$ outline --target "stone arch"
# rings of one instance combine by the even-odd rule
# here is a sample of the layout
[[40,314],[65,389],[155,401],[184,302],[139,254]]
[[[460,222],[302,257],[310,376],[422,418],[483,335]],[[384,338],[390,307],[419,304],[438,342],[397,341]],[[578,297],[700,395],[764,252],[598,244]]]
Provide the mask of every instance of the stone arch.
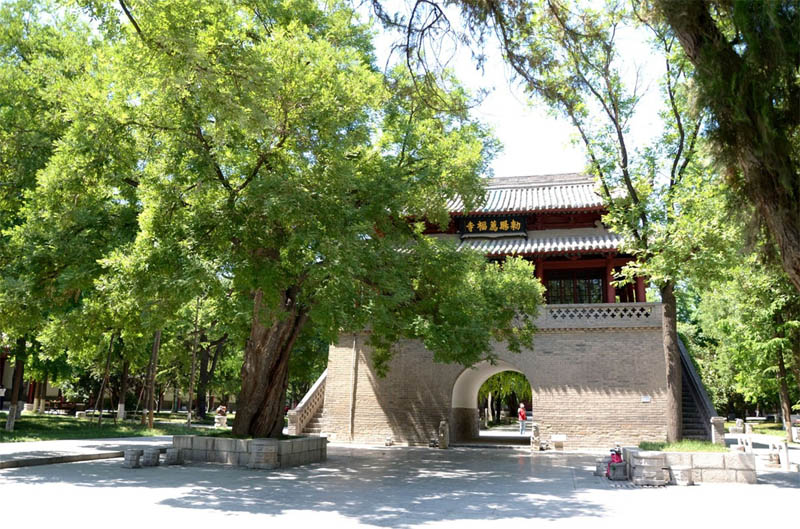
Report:
[[479,390],[483,383],[495,374],[507,371],[512,371],[524,374],[530,383],[530,377],[521,369],[507,361],[498,358],[493,365],[488,361],[483,361],[465,369],[460,373],[453,384],[451,402],[451,438],[455,441],[465,441],[479,437],[480,429],[480,422],[479,413],[476,403]]

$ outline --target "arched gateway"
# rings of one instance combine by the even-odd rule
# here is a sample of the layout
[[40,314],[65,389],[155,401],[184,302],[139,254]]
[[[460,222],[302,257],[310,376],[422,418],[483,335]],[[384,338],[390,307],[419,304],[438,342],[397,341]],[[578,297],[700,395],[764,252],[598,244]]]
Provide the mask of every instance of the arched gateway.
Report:
[[[316,411],[304,403],[314,401],[322,405],[322,431],[334,441],[381,443],[389,436],[397,443],[423,444],[433,437],[442,419],[450,421],[452,442],[467,440],[477,434],[478,414],[475,398],[479,386],[491,373],[510,369],[524,373],[531,385],[533,405],[544,441],[554,434],[567,435],[567,448],[607,446],[613,442],[630,443],[666,439],[666,372],[663,349],[661,304],[645,302],[644,281],[639,277],[633,285],[616,289],[611,275],[631,259],[618,251],[620,238],[602,225],[603,205],[591,181],[580,175],[551,175],[547,176],[491,180],[484,208],[464,215],[458,202],[453,203],[449,229],[429,236],[455,239],[463,246],[479,249],[494,261],[516,254],[535,262],[535,272],[547,289],[546,303],[537,321],[538,330],[533,349],[518,354],[508,351],[503,343],[494,344],[497,367],[480,364],[474,368],[433,362],[431,353],[416,341],[399,343],[385,379],[375,375],[365,334],[345,335],[330,349],[327,376],[289,419],[310,418]],[[304,423],[299,420],[289,431],[303,431]]]

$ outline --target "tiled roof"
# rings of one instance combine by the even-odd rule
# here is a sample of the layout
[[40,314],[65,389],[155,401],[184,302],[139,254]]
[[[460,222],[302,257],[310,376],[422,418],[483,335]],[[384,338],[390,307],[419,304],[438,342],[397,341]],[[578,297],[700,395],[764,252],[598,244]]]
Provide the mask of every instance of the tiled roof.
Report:
[[[559,175],[543,175],[524,177],[495,178],[488,181],[485,202],[471,213],[496,213],[581,210],[602,208],[603,203],[601,198],[595,191],[595,184],[591,179],[583,175],[571,173]],[[464,206],[459,197],[447,204],[452,213],[462,213]]]
[[495,255],[532,255],[583,253],[591,253],[618,250],[622,241],[622,237],[616,234],[611,233],[602,228],[576,228],[578,229],[561,230],[533,231],[529,232],[528,238],[518,237],[487,239],[466,239],[461,242],[460,248],[468,247],[490,256]]

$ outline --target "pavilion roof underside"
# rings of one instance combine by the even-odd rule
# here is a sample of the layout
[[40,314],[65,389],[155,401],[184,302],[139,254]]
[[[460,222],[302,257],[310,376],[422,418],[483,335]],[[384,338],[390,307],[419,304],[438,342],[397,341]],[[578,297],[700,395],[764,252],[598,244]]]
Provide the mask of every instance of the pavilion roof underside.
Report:
[[[608,252],[618,250],[623,240],[621,236],[598,229],[575,229],[573,230],[553,230],[542,232],[529,232],[528,238],[516,237],[485,239],[464,239],[458,248],[470,248],[490,256],[503,255],[541,255]],[[566,231],[572,232],[570,234],[562,233]],[[556,231],[561,233],[552,233]]]
[[[552,211],[566,211],[599,210],[603,209],[603,202],[600,196],[595,192],[595,184],[589,180],[577,181],[554,182],[538,183],[532,176],[530,180],[520,182],[516,180],[512,183],[504,184],[504,179],[496,179],[487,187],[485,200],[483,205],[469,212],[475,214],[492,214]],[[461,199],[457,197],[448,203],[449,210],[454,214],[464,214],[464,205]]]

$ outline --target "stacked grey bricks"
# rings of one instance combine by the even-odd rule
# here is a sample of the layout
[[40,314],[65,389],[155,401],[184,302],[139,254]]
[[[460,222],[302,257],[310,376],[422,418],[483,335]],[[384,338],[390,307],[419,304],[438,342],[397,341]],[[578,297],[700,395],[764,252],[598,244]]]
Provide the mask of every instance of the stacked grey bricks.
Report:
[[124,451],[124,455],[123,468],[140,468],[140,458],[143,453],[143,449],[129,449]]
[[160,462],[160,448],[145,448],[144,451],[141,464],[145,467],[159,466]]

